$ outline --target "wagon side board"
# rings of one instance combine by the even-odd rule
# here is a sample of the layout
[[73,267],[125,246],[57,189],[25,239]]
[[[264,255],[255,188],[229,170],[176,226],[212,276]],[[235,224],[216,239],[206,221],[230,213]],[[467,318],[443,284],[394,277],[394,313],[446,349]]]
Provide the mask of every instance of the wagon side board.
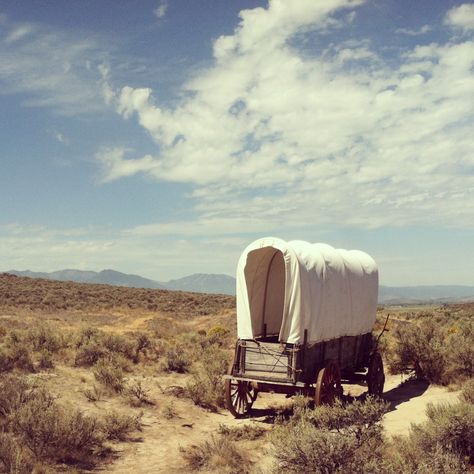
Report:
[[310,344],[297,345],[274,342],[262,342],[251,340],[238,340],[232,370],[232,375],[250,380],[299,384],[314,384],[318,373],[330,360],[337,361],[342,373],[356,372],[364,369],[368,364],[369,357],[373,347],[373,338],[371,333],[356,336],[345,336],[327,341]]
[[320,370],[326,365],[328,361],[332,360],[338,363],[341,372],[348,373],[359,371],[367,367],[369,358],[373,345],[373,338],[371,332],[366,334],[355,336],[346,336],[326,341],[306,345],[301,353],[300,367],[301,369],[299,380],[308,383],[314,383]]

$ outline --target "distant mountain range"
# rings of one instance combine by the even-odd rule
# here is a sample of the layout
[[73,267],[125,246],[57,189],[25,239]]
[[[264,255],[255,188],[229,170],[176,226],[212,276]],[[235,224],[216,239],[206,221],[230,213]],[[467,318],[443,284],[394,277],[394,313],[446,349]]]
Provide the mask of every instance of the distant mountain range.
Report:
[[220,274],[195,274],[178,279],[171,280],[167,282],[159,282],[136,275],[132,274],[127,274],[109,269],[98,272],[68,269],[48,273],[46,272],[33,272],[29,270],[24,271],[10,270],[6,272],[14,275],[35,278],[39,278],[63,281],[71,281],[83,283],[106,284],[120,286],[142,288],[159,289],[178,290],[192,292],[226,294],[235,295],[235,278],[228,275]]
[[[14,275],[64,281],[71,281],[84,283],[107,284],[112,285],[143,288],[177,290],[204,293],[214,293],[235,295],[236,282],[234,277],[222,274],[195,274],[165,282],[159,282],[136,275],[123,273],[113,270],[104,270],[99,272],[68,269],[49,273],[11,270],[6,272]],[[412,304],[432,302],[434,303],[470,301],[474,301],[474,286],[444,285],[431,286],[394,287],[384,286],[379,286],[379,304]]]
[[435,285],[433,286],[392,287],[384,286],[379,286],[379,302],[383,304],[397,304],[420,303],[432,302],[435,303],[448,303],[470,301],[474,301],[474,286],[448,285]]

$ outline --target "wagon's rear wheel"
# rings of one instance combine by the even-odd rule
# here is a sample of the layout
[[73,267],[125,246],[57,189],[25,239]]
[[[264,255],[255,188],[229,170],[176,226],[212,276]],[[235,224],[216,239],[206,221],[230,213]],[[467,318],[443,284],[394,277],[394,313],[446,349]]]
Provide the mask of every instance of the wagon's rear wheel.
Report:
[[368,389],[369,394],[377,396],[382,396],[384,386],[385,378],[382,358],[379,352],[377,351],[371,355],[369,362],[368,370],[366,378]]
[[253,404],[257,397],[258,392],[251,382],[232,379],[225,379],[225,391],[226,405],[228,409],[234,417],[239,418],[246,416],[250,411]]
[[326,366],[319,371],[316,384],[315,395],[315,405],[318,406],[326,404],[332,405],[336,399],[342,396],[343,391],[341,383],[341,377],[338,364],[334,361],[329,361]]

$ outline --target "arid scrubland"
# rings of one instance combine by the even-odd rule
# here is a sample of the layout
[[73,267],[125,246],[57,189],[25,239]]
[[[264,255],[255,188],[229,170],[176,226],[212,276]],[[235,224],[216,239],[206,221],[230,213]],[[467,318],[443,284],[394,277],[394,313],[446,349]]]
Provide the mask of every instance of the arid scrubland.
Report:
[[298,397],[286,402],[284,396],[267,396],[255,419],[235,420],[225,411],[222,378],[232,357],[235,338],[235,302],[232,297],[38,280],[0,275],[0,472],[13,473],[85,472],[99,469],[106,472],[201,472],[238,473],[288,472],[459,473],[474,469],[474,350],[472,346],[474,331],[474,305],[387,309],[380,309],[375,334],[382,328],[387,313],[392,313],[382,346],[387,372],[406,374],[461,391],[461,396],[453,404],[429,406],[425,423],[414,425],[406,436],[392,437],[383,430],[382,418],[392,408],[389,402],[360,396],[346,396],[339,404],[314,410],[310,400]]

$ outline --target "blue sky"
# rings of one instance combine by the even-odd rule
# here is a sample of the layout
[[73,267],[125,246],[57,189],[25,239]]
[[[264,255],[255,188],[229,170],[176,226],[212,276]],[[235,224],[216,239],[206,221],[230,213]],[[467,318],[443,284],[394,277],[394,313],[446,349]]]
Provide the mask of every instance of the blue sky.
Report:
[[389,285],[450,284],[474,285],[474,3],[452,1],[324,0],[222,1],[143,0],[5,1],[0,4],[0,270],[117,269],[164,281],[197,272],[233,274],[239,254],[250,241],[267,235],[325,243],[344,248],[359,248],[371,254],[379,263],[381,283]]

